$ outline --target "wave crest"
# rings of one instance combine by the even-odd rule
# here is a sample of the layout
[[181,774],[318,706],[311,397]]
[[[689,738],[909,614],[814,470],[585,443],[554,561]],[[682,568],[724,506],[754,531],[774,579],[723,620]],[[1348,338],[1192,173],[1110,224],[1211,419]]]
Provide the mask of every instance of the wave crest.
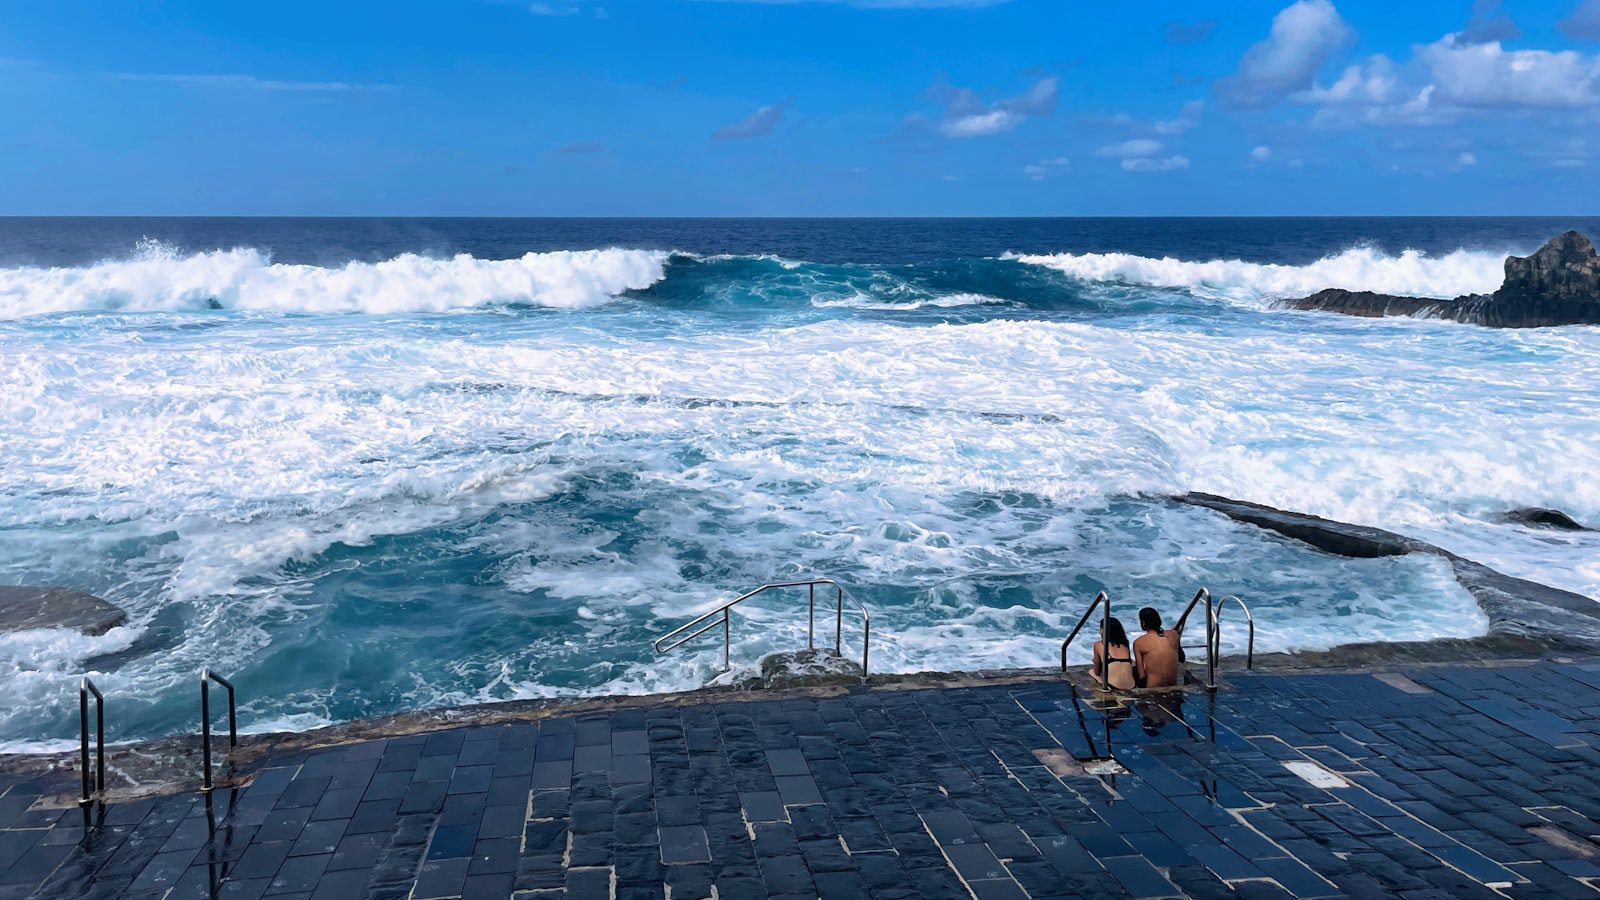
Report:
[[0,318],[80,311],[187,311],[213,308],[290,313],[416,313],[513,304],[574,309],[602,304],[624,292],[646,288],[664,278],[670,253],[654,251],[611,249],[530,253],[516,259],[484,260],[465,254],[439,259],[408,253],[377,263],[350,262],[338,267],[275,264],[259,250],[245,248],[182,254],[156,242],[142,242],[132,258],[79,267],[0,269]]
[[1370,247],[1355,247],[1301,266],[1228,260],[1188,261],[1165,257],[1159,259],[1121,253],[1009,255],[1005,258],[1053,269],[1079,280],[1184,289],[1199,296],[1256,305],[1267,300],[1304,296],[1333,287],[1406,296],[1451,298],[1465,294],[1493,292],[1503,281],[1503,254],[1460,249],[1436,258],[1411,249],[1394,256]]

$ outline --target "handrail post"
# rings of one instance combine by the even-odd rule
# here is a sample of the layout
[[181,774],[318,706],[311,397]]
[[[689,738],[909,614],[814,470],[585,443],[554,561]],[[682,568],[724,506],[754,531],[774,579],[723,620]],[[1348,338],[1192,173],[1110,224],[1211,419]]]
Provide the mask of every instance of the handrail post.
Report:
[[[1100,683],[1100,689],[1102,693],[1110,693],[1112,689],[1109,683],[1110,664],[1109,649],[1109,621],[1111,617],[1111,602],[1108,594],[1106,593],[1102,608],[1102,622],[1101,637],[1103,654],[1102,659],[1102,669]],[[1109,745],[1109,729],[1108,731],[1108,747]]]
[[1216,658],[1219,644],[1216,611],[1209,592],[1206,597],[1206,605],[1208,628],[1207,641],[1208,691],[1213,692],[1217,691],[1216,676]]
[[93,783],[96,794],[105,790],[104,709],[104,696],[88,677],[83,677],[80,682],[80,758],[82,789],[79,805],[86,807],[92,803],[88,742],[88,700],[91,693],[96,703],[96,776]]
[[731,670],[731,607],[724,607],[723,612],[724,646],[724,672]]
[[815,594],[815,582],[808,586],[808,650],[815,650],[814,639]]
[[864,616],[863,633],[863,656],[862,661],[863,679],[867,677],[869,671],[868,667],[870,644],[870,617]]
[[836,629],[835,655],[838,656],[842,654],[842,623],[843,591],[842,587],[837,586]]
[[88,739],[88,697],[87,692],[80,684],[80,769],[82,785],[80,805],[87,805],[91,802]]
[[203,791],[210,791],[212,787],[211,758],[211,738],[209,696],[209,681],[203,671],[200,680],[200,685],[202,712]]

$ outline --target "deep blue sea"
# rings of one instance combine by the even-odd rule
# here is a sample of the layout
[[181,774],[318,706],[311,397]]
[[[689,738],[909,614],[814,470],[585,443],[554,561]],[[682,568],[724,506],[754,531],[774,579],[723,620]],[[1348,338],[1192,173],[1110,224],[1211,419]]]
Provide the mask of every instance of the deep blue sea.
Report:
[[[1049,665],[1080,610],[1102,588],[1126,611],[1148,603],[1172,612],[1201,584],[1251,603],[1263,651],[1483,633],[1486,619],[1437,558],[1336,559],[1163,497],[1197,489],[1405,532],[1507,571],[1600,598],[1600,538],[1531,530],[1499,520],[1511,506],[1549,505],[1600,523],[1600,328],[1501,330],[1415,319],[1371,320],[1275,309],[1274,301],[1334,286],[1440,298],[1495,289],[1506,253],[1527,253],[1567,227],[1600,236],[1600,219],[557,220],[553,219],[0,219],[0,583],[73,586],[126,607],[130,624],[97,638],[49,630],[0,635],[0,752],[58,744],[76,734],[76,678],[89,673],[113,700],[110,737],[119,741],[194,730],[196,670],[207,665],[235,678],[246,730],[294,729],[400,710],[528,697],[697,687],[718,674],[720,640],[657,657],[649,642],[691,615],[763,582],[813,572],[846,579],[874,612],[873,668],[903,671]],[[735,622],[735,666],[805,642],[804,604],[798,595],[750,605]]]

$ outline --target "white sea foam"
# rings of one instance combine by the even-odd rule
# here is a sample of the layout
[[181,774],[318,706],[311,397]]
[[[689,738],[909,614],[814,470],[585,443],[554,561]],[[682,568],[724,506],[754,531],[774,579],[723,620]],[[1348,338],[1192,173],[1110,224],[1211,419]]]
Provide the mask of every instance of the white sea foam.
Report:
[[835,307],[877,310],[913,310],[927,307],[938,308],[953,308],[967,306],[998,305],[1014,305],[1012,301],[983,294],[962,292],[929,298],[910,300],[898,302],[883,299],[882,297],[859,293],[845,298],[812,299],[812,305],[821,308]]
[[[451,316],[444,320],[174,316],[214,327],[140,329],[81,320],[48,329],[0,321],[0,440],[8,461],[0,470],[0,577],[9,584],[60,571],[108,588],[138,623],[183,621],[176,644],[124,661],[109,675],[131,727],[163,728],[191,713],[193,673],[203,664],[250,677],[259,693],[245,726],[305,728],[359,711],[590,692],[637,692],[695,687],[721,667],[717,641],[657,659],[648,640],[736,591],[792,570],[839,571],[878,597],[875,670],[1047,664],[1092,581],[1171,610],[1200,579],[1228,593],[1249,578],[1264,650],[1483,632],[1483,615],[1433,559],[1326,561],[1204,511],[1124,502],[1129,495],[1205,490],[1419,535],[1512,573],[1600,596],[1600,548],[1590,536],[1554,537],[1494,521],[1509,506],[1552,505],[1600,523],[1600,446],[1591,438],[1600,397],[1600,333],[1586,330],[1496,331],[1430,323],[1253,316],[1224,330],[1168,322],[1007,320],[932,325],[812,314],[811,324],[687,313],[604,330],[589,316]],[[58,638],[0,638],[0,693],[21,699],[0,716],[0,735],[69,734],[73,676],[129,644]],[[747,658],[804,643],[804,615],[776,599],[738,613],[735,651]],[[356,552],[425,535],[383,559],[423,565],[446,553],[482,553],[465,570],[383,569]],[[339,608],[355,575],[389,579],[365,607]],[[392,597],[413,570],[429,597]],[[272,678],[341,685],[273,690]],[[372,661],[399,657],[396,676]]]
[[1204,297],[1254,304],[1267,300],[1304,296],[1332,287],[1408,296],[1450,298],[1466,294],[1493,292],[1502,283],[1504,254],[1462,250],[1435,257],[1410,249],[1396,256],[1368,247],[1355,247],[1306,265],[1266,264],[1232,260],[1185,261],[1169,257],[1153,258],[1121,253],[1013,255],[1007,258],[1051,268],[1077,279],[1186,290]]
[[238,249],[182,254],[160,244],[146,244],[131,258],[78,267],[0,269],[0,319],[76,311],[187,311],[215,307],[248,311],[295,313],[402,313],[435,312],[503,304],[572,308],[599,305],[626,291],[645,288],[663,278],[669,253],[618,249],[530,253],[512,260],[481,260],[465,254],[443,259],[407,253],[378,263],[350,262],[338,267],[274,264],[260,250]]

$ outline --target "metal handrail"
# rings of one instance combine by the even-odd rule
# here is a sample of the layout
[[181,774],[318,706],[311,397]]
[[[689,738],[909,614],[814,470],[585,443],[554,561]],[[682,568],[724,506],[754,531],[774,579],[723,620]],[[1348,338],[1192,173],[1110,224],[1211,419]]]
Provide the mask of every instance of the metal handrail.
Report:
[[211,757],[211,722],[209,698],[209,683],[214,680],[228,691],[228,714],[230,750],[237,746],[235,688],[229,680],[213,672],[208,667],[200,671],[200,686],[202,714],[203,791],[209,791],[213,788]]
[[1207,656],[1207,680],[1205,685],[1208,691],[1217,691],[1216,674],[1216,608],[1212,601],[1212,595],[1208,588],[1202,587],[1196,593],[1175,624],[1174,629],[1179,633],[1181,645],[1182,631],[1189,616],[1198,604],[1205,602],[1206,623],[1204,648]]
[[96,700],[96,769],[95,792],[103,792],[105,787],[104,714],[104,696],[88,677],[83,677],[80,683],[80,753],[82,792],[79,802],[81,806],[87,806],[92,802],[89,766],[88,731],[88,699],[91,693]]
[[1255,627],[1252,613],[1242,599],[1236,595],[1229,595],[1216,603],[1214,613],[1216,621],[1213,627],[1213,648],[1216,655],[1220,655],[1220,621],[1221,613],[1226,604],[1231,601],[1238,606],[1246,617],[1248,629],[1247,654],[1247,669],[1253,669],[1253,654],[1255,635]]
[[[1064,674],[1068,670],[1067,655],[1069,646],[1083,628],[1097,607],[1103,607],[1101,635],[1105,635],[1108,622],[1111,616],[1110,611],[1111,605],[1108,593],[1102,589],[1096,596],[1062,644],[1061,649],[1061,669]],[[1101,686],[1104,691],[1110,691],[1109,678],[1103,678]],[[1109,676],[1109,663],[1105,667],[1105,673]]]
[[[764,584],[674,629],[653,642],[657,654],[663,654],[675,649],[720,625],[724,634],[724,671],[731,669],[731,608],[769,590],[797,587],[807,587],[809,597],[808,630],[808,649],[815,649],[815,588],[820,585],[832,586],[836,591],[836,621],[835,654],[842,654],[842,618],[844,602],[847,598],[863,616],[863,642],[862,663],[863,677],[869,672],[871,618],[867,608],[840,583],[830,578],[813,578],[800,580]],[[678,636],[708,620],[713,620],[689,634]]]

